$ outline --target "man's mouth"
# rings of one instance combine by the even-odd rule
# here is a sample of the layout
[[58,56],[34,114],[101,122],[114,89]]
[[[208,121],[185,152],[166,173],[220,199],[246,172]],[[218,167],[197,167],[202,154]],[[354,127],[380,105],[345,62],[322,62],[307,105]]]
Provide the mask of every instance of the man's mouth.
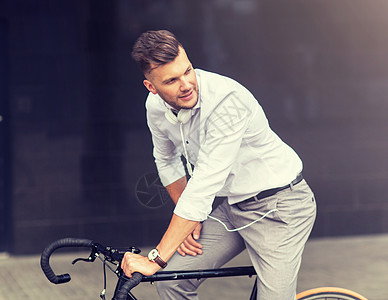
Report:
[[190,100],[192,98],[193,94],[193,90],[189,91],[191,92],[185,94],[181,96],[178,97],[182,100]]

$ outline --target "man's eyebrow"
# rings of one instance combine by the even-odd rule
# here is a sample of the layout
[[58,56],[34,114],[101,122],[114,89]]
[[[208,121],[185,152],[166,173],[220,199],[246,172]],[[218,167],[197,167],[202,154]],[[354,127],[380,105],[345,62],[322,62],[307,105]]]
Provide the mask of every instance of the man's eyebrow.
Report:
[[[177,77],[173,76],[175,77],[170,77],[162,81],[163,84],[167,84],[169,81],[179,78]],[[192,69],[192,65],[191,64],[186,68],[185,73],[189,70]]]
[[172,80],[176,79],[178,77],[170,77],[162,81],[163,84],[165,84],[171,81]]

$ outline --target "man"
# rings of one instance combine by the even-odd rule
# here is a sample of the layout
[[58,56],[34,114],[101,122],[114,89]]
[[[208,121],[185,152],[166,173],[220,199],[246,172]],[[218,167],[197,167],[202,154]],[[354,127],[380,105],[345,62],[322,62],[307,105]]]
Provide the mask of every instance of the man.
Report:
[[[170,224],[161,241],[148,257],[127,252],[121,266],[128,277],[135,271],[148,276],[165,267],[170,270],[219,268],[246,248],[258,276],[258,300],[295,300],[297,275],[300,266],[303,249],[314,223],[316,211],[314,196],[301,174],[302,163],[297,154],[270,129],[265,114],[255,98],[248,90],[232,79],[198,69],[194,70],[183,47],[172,33],[163,30],[144,32],[134,45],[132,56],[139,64],[145,76],[144,85],[150,92],[146,102],[148,124],[152,135],[155,160],[160,178],[176,205]],[[198,299],[196,289],[202,281],[194,280],[171,281],[161,282],[156,286],[161,299]],[[212,212],[212,204],[216,196],[226,197],[224,201]],[[185,167],[192,176],[187,182],[181,155],[189,162]]]

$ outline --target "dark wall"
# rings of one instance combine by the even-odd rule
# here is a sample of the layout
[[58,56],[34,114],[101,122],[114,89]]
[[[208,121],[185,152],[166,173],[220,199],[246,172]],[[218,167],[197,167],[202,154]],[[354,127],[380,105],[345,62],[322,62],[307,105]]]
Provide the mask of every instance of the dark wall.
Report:
[[174,31],[182,42],[195,66],[227,75],[240,81],[254,93],[264,108],[274,130],[301,155],[305,165],[305,175],[316,193],[319,212],[313,236],[341,235],[388,232],[388,193],[385,187],[388,177],[388,118],[388,59],[387,17],[388,5],[385,1],[303,1],[164,1],[8,1],[0,2],[0,16],[8,25],[10,130],[12,157],[9,173],[13,177],[11,186],[13,253],[38,253],[49,241],[66,236],[84,237],[114,244],[155,245],[158,241],[167,225],[173,208],[171,203],[160,205],[149,200],[165,202],[166,196],[155,184],[151,139],[146,126],[144,103],[146,91],[141,83],[142,77],[129,55],[133,42],[143,30],[165,28]]
[[0,16],[0,251],[10,250],[11,241],[12,235],[10,223],[11,221],[11,202],[10,191],[11,191],[9,171],[11,167],[10,163],[9,134],[9,118],[8,95],[8,55],[7,51],[8,47],[7,24]]

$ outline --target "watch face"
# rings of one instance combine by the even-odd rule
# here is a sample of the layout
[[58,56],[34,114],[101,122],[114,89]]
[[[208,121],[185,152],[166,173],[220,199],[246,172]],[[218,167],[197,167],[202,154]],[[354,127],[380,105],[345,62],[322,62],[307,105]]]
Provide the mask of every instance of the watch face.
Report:
[[149,252],[148,256],[149,260],[153,260],[152,261],[156,258],[157,258],[159,254],[157,249],[153,249]]

